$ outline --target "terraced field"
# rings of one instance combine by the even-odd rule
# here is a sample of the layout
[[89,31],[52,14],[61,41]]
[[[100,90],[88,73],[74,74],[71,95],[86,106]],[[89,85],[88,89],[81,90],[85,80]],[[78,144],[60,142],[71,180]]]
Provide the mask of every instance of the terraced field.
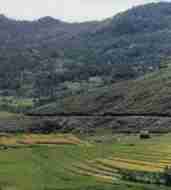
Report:
[[[53,134],[45,135],[39,134],[35,135],[31,134],[20,134],[16,135],[2,134],[0,136],[0,188],[3,190],[13,189],[18,190],[38,190],[36,189],[45,190],[113,190],[155,190],[158,186],[154,185],[135,183],[123,180],[119,171],[120,169],[124,169],[132,171],[161,172],[167,166],[171,166],[171,134],[159,136],[154,135],[151,139],[141,141],[137,135],[132,135],[128,136],[124,135],[112,135],[106,132],[106,134],[89,137],[77,137],[71,134]],[[164,186],[160,186],[160,190],[168,190],[169,188]],[[97,139],[104,139],[104,141],[99,142]]]
[[6,134],[4,133],[5,134],[1,134],[0,139],[0,145],[3,146],[14,145],[18,146],[23,145],[59,145],[78,145],[82,143],[83,143],[80,139],[71,134],[66,135],[54,134],[49,135],[37,134],[26,134],[18,135],[18,136]]
[[[83,162],[77,163],[73,165],[73,171],[78,174],[97,177],[105,180],[112,181],[116,181],[121,179],[120,170],[136,171],[145,172],[163,172],[165,168],[171,166],[171,147],[169,143],[170,139],[170,135],[166,135],[162,136],[154,136],[153,139],[148,140],[144,141],[139,140],[138,137],[134,136],[124,137],[127,138],[120,142],[115,142],[113,145],[113,154],[109,156],[103,156],[106,158],[97,158],[93,160],[84,160]],[[119,139],[122,137],[118,137]]]

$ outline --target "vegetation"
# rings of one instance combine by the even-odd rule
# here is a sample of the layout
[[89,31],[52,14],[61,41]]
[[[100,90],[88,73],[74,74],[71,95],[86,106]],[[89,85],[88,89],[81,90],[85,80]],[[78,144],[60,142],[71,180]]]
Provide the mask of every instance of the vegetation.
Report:
[[105,85],[107,86],[97,88],[92,91],[88,91],[82,94],[66,97],[60,100],[50,104],[48,104],[37,109],[34,109],[34,113],[38,113],[43,114],[48,113],[54,114],[67,113],[65,114],[75,113],[79,114],[80,113],[85,114],[90,113],[94,114],[113,113],[124,113],[126,117],[126,113],[140,114],[143,113],[148,114],[159,113],[157,114],[163,113],[167,114],[171,113],[170,107],[170,84],[171,68],[169,65],[168,68],[162,69],[158,71],[148,74],[135,80],[124,81],[116,83],[112,85]]
[[33,100],[33,99],[26,98],[22,98],[6,96],[0,96],[0,110],[5,111],[11,112],[22,113],[28,110],[33,108],[34,105]]
[[150,134],[149,131],[140,131],[140,139],[149,139],[150,138]]
[[47,98],[51,100],[71,93],[64,90],[64,82],[69,81],[77,82],[88,81],[92,77],[100,77],[104,83],[108,83],[138,77],[149,71],[153,71],[159,68],[160,62],[170,56],[171,49],[170,42],[170,30],[171,26],[170,22],[171,12],[170,14],[171,3],[154,3],[143,6],[135,7],[125,12],[119,14],[110,19],[99,22],[79,23],[67,23],[48,17],[43,18],[33,22],[21,21],[13,20],[1,15],[0,20],[0,26],[2,29],[0,33],[0,40],[1,44],[0,51],[0,94],[6,96],[12,96],[41,99]]
[[[138,136],[134,135],[127,136],[123,135],[113,135],[106,133],[96,135],[93,137],[82,137],[78,138],[73,135],[52,134],[48,135],[13,135],[1,134],[0,139],[0,161],[1,165],[0,176],[0,187],[5,190],[10,188],[19,190],[32,189],[63,189],[67,190],[71,189],[84,190],[86,189],[95,190],[93,189],[102,190],[120,189],[131,190],[137,189],[142,190],[148,189],[153,190],[158,186],[147,184],[148,180],[143,182],[140,180],[135,181],[122,178],[122,173],[120,169],[131,172],[132,175],[138,176],[138,171],[146,173],[146,179],[153,173],[157,176],[158,172],[162,172],[166,171],[165,168],[171,164],[170,159],[171,154],[169,146],[170,146],[170,134],[158,136],[154,136],[150,139],[142,141]],[[37,140],[41,141],[44,140],[67,140],[79,142],[77,145],[67,144],[63,143],[49,144],[42,142],[42,144],[36,144]],[[102,135],[111,140],[102,143],[98,143],[94,140],[97,138],[102,138]],[[33,143],[29,144],[18,144],[24,139],[28,139]],[[160,186],[160,189],[165,190],[170,189],[165,186]],[[134,144],[134,146],[130,146],[130,144]]]
[[[170,148],[171,114],[171,68],[170,64],[171,42],[170,34],[171,3],[154,3],[137,7],[100,22],[78,23],[67,23],[48,17],[43,18],[33,22],[12,20],[0,14],[0,113],[0,189],[5,190],[98,190],[157,190],[169,190],[171,185],[171,152]],[[118,132],[128,132],[122,135]],[[169,132],[162,135],[161,132]],[[151,132],[158,132],[158,135]]]

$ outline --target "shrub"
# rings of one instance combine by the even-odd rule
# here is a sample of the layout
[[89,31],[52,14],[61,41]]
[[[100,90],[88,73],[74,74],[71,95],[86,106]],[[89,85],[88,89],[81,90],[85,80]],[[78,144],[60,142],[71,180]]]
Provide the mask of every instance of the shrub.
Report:
[[147,139],[151,138],[149,131],[141,131],[139,137],[140,135],[140,139]]
[[163,175],[165,183],[167,184],[165,185],[171,186],[171,167],[169,167],[167,166],[164,170],[164,175]]
[[163,178],[161,174],[162,173],[155,172],[151,172],[129,171],[123,170],[121,171],[120,171],[123,180],[126,180],[134,182],[146,183],[151,184],[163,184],[163,185],[165,184],[163,180]]

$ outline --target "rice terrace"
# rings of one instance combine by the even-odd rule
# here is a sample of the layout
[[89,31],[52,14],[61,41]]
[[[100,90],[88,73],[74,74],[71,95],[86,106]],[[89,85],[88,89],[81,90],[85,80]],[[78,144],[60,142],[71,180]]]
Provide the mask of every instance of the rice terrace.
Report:
[[0,54],[0,190],[171,190],[171,1],[152,0],[122,0],[118,1],[108,0],[91,0],[42,0],[0,0]]
[[[171,141],[170,143],[171,134],[152,134],[150,138],[145,140],[140,138],[139,134],[112,134],[110,130],[99,129],[94,135],[68,134],[57,133],[55,134],[42,134],[20,133],[16,134],[0,133],[0,162],[1,166],[0,173],[0,181],[1,189],[60,189],[91,189],[131,189],[154,189],[158,187],[157,183],[160,183],[160,189],[170,189],[160,181],[156,182],[156,176],[164,173],[166,168],[171,166]],[[139,180],[134,179],[130,180],[126,174],[135,172],[139,176]],[[2,112],[1,116],[1,120],[11,117],[14,119],[14,115],[8,113]],[[143,177],[143,174],[150,177]]]

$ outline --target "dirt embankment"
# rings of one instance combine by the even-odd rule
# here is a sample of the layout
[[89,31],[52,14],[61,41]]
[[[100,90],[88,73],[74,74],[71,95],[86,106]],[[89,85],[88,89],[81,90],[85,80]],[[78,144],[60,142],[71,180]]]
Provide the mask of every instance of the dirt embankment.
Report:
[[3,122],[1,119],[0,124],[0,132],[15,133],[21,132],[22,133],[27,132],[40,133],[63,132],[82,132],[80,133],[88,132],[93,133],[96,129],[101,128],[112,129],[113,132],[138,132],[143,129],[148,130],[152,132],[171,132],[171,116],[164,114],[157,115],[155,114],[150,115],[146,114],[137,115],[129,114],[120,114],[112,115],[107,115],[72,115],[68,116],[64,115],[60,116],[32,116],[27,117],[27,119],[23,119]]
[[62,131],[63,132],[70,132],[74,131],[83,133],[86,132],[92,132],[98,128],[101,128],[112,129],[113,132],[138,132],[143,129],[148,130],[152,132],[170,132],[171,130],[171,117],[166,115],[159,115],[161,116],[151,115],[118,115],[112,116],[114,115],[102,116],[80,116],[76,115],[78,116],[43,116],[39,117],[37,116],[31,117],[32,119],[32,126],[26,129],[31,132],[39,132],[46,133]]

